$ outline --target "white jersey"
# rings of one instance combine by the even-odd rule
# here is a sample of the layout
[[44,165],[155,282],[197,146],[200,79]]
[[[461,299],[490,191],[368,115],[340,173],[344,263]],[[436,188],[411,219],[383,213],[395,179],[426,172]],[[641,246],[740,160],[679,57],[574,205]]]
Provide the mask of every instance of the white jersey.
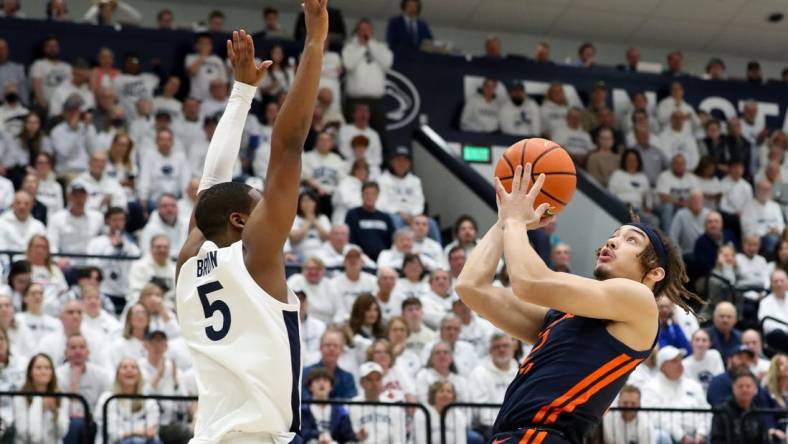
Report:
[[219,248],[212,242],[206,241],[196,256],[191,258],[182,266],[176,287],[177,309],[183,336],[192,354],[200,400],[196,417],[195,435],[190,444],[213,444],[237,436],[244,439],[260,436],[255,442],[288,443],[300,427],[300,411],[302,363],[299,334],[299,302],[294,293],[289,291],[287,304],[282,303],[266,293],[251,276],[245,265],[241,240],[225,248]]

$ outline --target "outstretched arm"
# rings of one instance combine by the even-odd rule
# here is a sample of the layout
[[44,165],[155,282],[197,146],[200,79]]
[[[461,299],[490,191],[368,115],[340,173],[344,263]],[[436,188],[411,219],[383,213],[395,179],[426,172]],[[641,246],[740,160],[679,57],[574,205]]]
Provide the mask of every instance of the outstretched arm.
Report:
[[[199,202],[204,191],[219,183],[228,182],[232,179],[232,174],[240,149],[242,134],[250,107],[258,85],[263,79],[272,62],[268,61],[257,64],[254,57],[254,48],[250,45],[251,37],[242,30],[233,32],[232,39],[227,41],[228,57],[233,67],[235,81],[227,106],[218,123],[208,149],[199,186],[196,202]],[[196,254],[205,239],[200,230],[196,227],[195,204],[189,223],[188,236],[180,252],[176,266],[176,278],[183,263]]]
[[327,35],[328,25],[327,0],[304,0],[304,6],[307,34],[302,57],[293,83],[274,124],[272,134],[270,159],[263,198],[254,209],[246,223],[243,235],[243,242],[247,252],[246,259],[247,267],[254,278],[271,296],[283,301],[287,299],[283,257],[281,251],[290,232],[296,213],[301,172],[301,160],[303,147],[311,122],[316,101],[321,70],[324,42]]
[[586,317],[620,322],[640,328],[653,329],[656,325],[653,321],[657,315],[656,306],[652,292],[645,285],[629,279],[617,278],[600,281],[552,271],[531,247],[527,239],[528,221],[540,220],[548,208],[548,204],[543,204],[534,210],[533,205],[546,176],[540,175],[529,192],[522,177],[531,177],[531,165],[527,164],[524,172],[521,166],[517,167],[511,193],[506,192],[500,181],[496,179],[499,199],[499,217],[503,233],[503,249],[514,293],[520,298],[531,303]]
[[456,285],[456,290],[461,299],[466,305],[486,319],[509,334],[529,343],[533,344],[544,321],[547,308],[529,303],[515,296],[510,289],[498,288],[492,285],[498,263],[503,253],[503,232],[497,223],[491,228],[473,250],[466,262],[458,278]]

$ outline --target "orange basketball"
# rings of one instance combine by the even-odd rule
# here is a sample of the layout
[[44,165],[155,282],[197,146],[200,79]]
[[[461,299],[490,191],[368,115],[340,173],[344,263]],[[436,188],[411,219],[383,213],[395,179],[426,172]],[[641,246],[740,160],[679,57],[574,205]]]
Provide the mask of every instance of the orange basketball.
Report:
[[515,168],[519,165],[532,164],[532,175],[528,182],[528,188],[542,173],[546,176],[543,186],[534,204],[535,208],[543,203],[547,203],[551,206],[548,211],[551,216],[560,212],[570,201],[576,189],[576,171],[574,163],[569,154],[555,142],[540,138],[523,139],[510,147],[503,153],[496,167],[495,174],[501,181],[506,190],[510,192]]

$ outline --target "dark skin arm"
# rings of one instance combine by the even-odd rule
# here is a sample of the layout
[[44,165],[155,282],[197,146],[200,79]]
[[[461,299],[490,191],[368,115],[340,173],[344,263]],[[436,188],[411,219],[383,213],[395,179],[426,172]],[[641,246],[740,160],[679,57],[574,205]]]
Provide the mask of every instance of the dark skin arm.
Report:
[[290,233],[296,213],[301,173],[301,160],[304,142],[309,130],[316,102],[322,63],[323,50],[328,28],[327,0],[304,0],[304,9],[307,33],[303,54],[293,83],[274,125],[271,142],[271,154],[263,199],[258,203],[245,223],[242,239],[245,250],[246,266],[253,278],[268,294],[282,302],[287,302],[287,289],[282,249]]

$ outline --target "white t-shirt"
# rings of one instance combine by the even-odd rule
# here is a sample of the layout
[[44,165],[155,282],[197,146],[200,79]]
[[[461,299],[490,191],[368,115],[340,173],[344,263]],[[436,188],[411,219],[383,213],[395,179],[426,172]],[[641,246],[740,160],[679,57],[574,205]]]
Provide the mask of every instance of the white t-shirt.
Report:
[[115,88],[119,103],[123,106],[129,119],[136,117],[137,113],[136,108],[136,103],[140,98],[153,99],[153,93],[158,86],[159,80],[156,75],[149,73],[143,73],[135,75],[122,73],[115,78]]
[[[781,298],[776,297],[772,292],[768,296],[761,300],[758,311],[758,320],[761,321],[767,316],[775,318],[784,322],[788,322],[788,299],[786,299],[785,295]],[[775,329],[779,329],[784,331],[788,331],[788,329],[785,325],[767,320],[763,325],[764,333],[768,333]]]
[[732,180],[731,176],[726,176],[721,182],[722,196],[720,202],[720,210],[728,213],[737,214],[741,213],[748,202],[753,199],[753,192],[752,187],[747,181],[742,178],[737,181]]
[[44,96],[49,103],[56,88],[65,82],[70,81],[72,76],[71,64],[58,60],[53,61],[48,59],[38,59],[30,66],[30,79],[41,79],[43,82],[43,88]]
[[308,306],[308,314],[316,318],[326,324],[331,324],[334,318],[343,305],[334,293],[330,280],[326,278],[321,279],[320,283],[314,284],[309,283],[303,275],[299,273],[293,275],[288,278],[287,283],[288,287],[295,292],[302,291],[307,295]]
[[322,155],[316,149],[303,154],[302,167],[302,178],[315,180],[330,193],[334,192],[345,175],[345,164],[340,156],[332,152]]
[[558,129],[566,126],[566,117],[568,113],[568,106],[557,104],[546,99],[541,106],[541,122],[543,126],[543,129],[546,134],[551,135]]
[[664,129],[660,136],[661,148],[668,159],[672,159],[676,154],[682,154],[686,161],[686,166],[688,170],[694,170],[700,159],[699,151],[696,140],[690,132],[684,131],[675,131],[670,127]]
[[383,160],[383,149],[379,133],[370,127],[362,129],[351,123],[341,126],[338,138],[338,147],[340,154],[346,158],[353,158],[353,153],[351,143],[356,136],[363,135],[369,140],[369,144],[366,157],[370,165],[380,165]]
[[622,201],[632,206],[633,208],[638,209],[651,206],[651,188],[647,176],[641,172],[630,174],[622,170],[616,170],[611,174],[608,184],[608,190]]
[[[363,443],[376,444],[406,443],[406,421],[405,410],[400,408],[393,408],[379,405],[375,406],[357,405],[348,406],[351,423],[355,432],[358,433],[363,429],[369,434],[367,438]],[[365,401],[363,394],[353,399],[355,401]],[[387,402],[387,399],[382,398],[378,399],[383,402]]]
[[742,234],[745,236],[754,235],[763,236],[767,234],[770,229],[776,229],[777,234],[781,234],[785,226],[782,210],[776,202],[772,201],[767,201],[764,205],[753,198],[744,208],[741,217],[741,222]]
[[499,114],[501,107],[501,102],[495,99],[488,102],[481,94],[475,94],[467,99],[462,112],[460,123],[461,130],[475,132],[493,132],[499,130]]
[[[205,58],[205,59],[195,75],[191,77],[190,88],[190,96],[202,101],[209,97],[210,82],[217,79],[227,82],[228,77],[225,65],[221,58],[212,54]],[[184,67],[187,68],[195,62],[199,58],[199,54],[190,54],[185,57]]]
[[351,281],[344,272],[331,279],[331,285],[334,293],[342,305],[342,317],[349,317],[352,306],[357,297],[363,293],[367,293],[372,295],[377,292],[377,281],[376,277],[368,273],[362,272],[357,281]]
[[80,253],[86,253],[88,242],[94,237],[99,235],[104,224],[104,218],[102,214],[96,211],[90,210],[85,210],[85,213],[79,217],[74,216],[68,209],[63,209],[50,217],[48,227],[48,234],[52,250],[57,252]]
[[[291,241],[291,245],[293,253],[304,259],[309,257],[317,255],[321,248],[323,242],[317,229],[313,227],[308,229],[304,237],[298,242]],[[331,224],[328,218],[324,215],[319,215],[316,220],[316,223],[322,227],[327,233],[331,228]],[[298,229],[305,224],[305,220],[299,216],[295,217],[293,225],[293,230]]]
[[538,105],[532,99],[527,99],[524,103],[519,106],[515,105],[511,100],[507,100],[501,108],[499,115],[499,121],[501,132],[508,135],[531,136],[537,136],[541,134],[541,117]]
[[694,174],[687,172],[680,178],[675,175],[672,170],[667,170],[660,174],[657,182],[656,191],[660,194],[665,194],[677,199],[684,199],[688,198],[692,190],[699,188],[699,183],[696,176]]
[[572,154],[576,156],[584,156],[594,150],[595,146],[588,132],[584,131],[582,128],[574,129],[570,128],[567,126],[563,126],[554,131],[552,135],[553,140]]
[[724,372],[725,370],[720,352],[714,349],[708,349],[703,358],[699,360],[692,355],[687,356],[683,360],[684,372],[684,376],[693,379],[702,385],[704,390],[707,390],[712,378]]

